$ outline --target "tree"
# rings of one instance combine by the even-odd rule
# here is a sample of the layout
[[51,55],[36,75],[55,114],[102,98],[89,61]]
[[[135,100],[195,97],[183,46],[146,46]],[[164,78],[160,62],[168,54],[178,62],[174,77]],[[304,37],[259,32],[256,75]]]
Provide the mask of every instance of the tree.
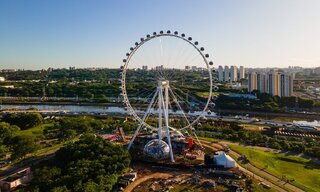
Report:
[[20,128],[14,125],[10,125],[9,123],[4,122],[0,122],[0,143],[6,144],[7,145],[14,136],[19,130]]
[[71,190],[67,190],[69,189],[65,186],[60,186],[56,187],[49,191],[52,192],[68,192]]
[[83,192],[104,191],[111,191],[113,186],[116,182],[119,175],[129,167],[131,160],[129,153],[123,146],[113,144],[104,140],[103,138],[90,134],[84,134],[78,142],[71,143],[62,148],[55,153],[55,157],[43,167],[36,169],[34,179],[31,184],[31,188],[38,188],[42,191],[52,191],[56,192],[65,191]]
[[36,142],[35,138],[31,136],[25,135],[20,135],[14,137],[11,142],[12,146],[13,153],[12,155],[12,159],[17,159],[25,157],[27,154],[36,151],[39,147],[39,146]]
[[5,145],[0,145],[0,158],[1,158],[5,157],[8,149],[7,148]]
[[43,122],[43,117],[38,113],[27,113],[23,114],[11,114],[5,115],[2,120],[12,125],[16,125],[19,126],[22,130],[31,128],[37,126],[41,125]]

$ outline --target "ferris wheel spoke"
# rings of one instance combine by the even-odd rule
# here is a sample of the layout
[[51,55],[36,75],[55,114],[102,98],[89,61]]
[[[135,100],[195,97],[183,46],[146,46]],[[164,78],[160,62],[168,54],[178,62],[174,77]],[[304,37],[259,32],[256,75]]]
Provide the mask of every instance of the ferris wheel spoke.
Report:
[[[195,132],[196,131],[192,129],[190,122],[186,115],[182,109],[176,97],[171,88],[169,88],[169,91],[173,98],[174,98],[174,102],[177,104],[178,108],[182,111],[183,115],[183,116],[187,122],[189,126],[189,129],[190,127],[192,133],[193,133],[196,138],[196,139],[202,148],[202,145],[197,136]],[[181,128],[183,129],[179,129],[181,130],[185,130],[185,128]]]
[[[185,98],[189,98],[189,97],[194,101],[196,101],[201,103],[201,100],[197,99],[196,97],[191,94],[190,94],[189,90],[187,93],[185,92],[181,89],[177,87],[172,86],[172,87],[180,92],[185,96],[187,97]],[[188,99],[186,99],[188,102],[189,103]]]
[[[177,114],[178,111],[176,110],[180,110],[176,107],[175,109],[174,107],[171,101],[170,103],[169,101],[169,108],[171,111],[172,112],[168,114],[172,117],[169,118],[172,119],[174,123],[174,126],[178,129],[179,129],[186,126],[186,125],[183,124],[183,122],[181,122],[181,115]],[[173,99],[171,100],[173,101]]]
[[[144,92],[141,94],[137,96],[136,97],[137,100],[142,102],[146,102],[150,99],[153,94],[154,94],[155,90],[154,90],[150,93],[149,94],[150,90],[149,90],[145,92]],[[142,100],[142,96],[145,94],[145,97],[143,97],[145,99]]]
[[[191,105],[188,99],[186,98],[191,96],[190,95],[189,93],[188,96],[187,95],[185,99],[183,96],[181,96],[172,90],[176,97],[177,98],[181,100],[184,104],[186,109],[188,109],[188,112],[190,112],[196,109],[193,108],[195,108],[195,104]],[[193,101],[196,101],[196,99],[193,99]],[[181,106],[181,105],[179,106],[183,109]],[[186,95],[184,92],[183,93]],[[202,101],[197,101],[200,102]],[[202,111],[201,109],[200,111]]]
[[177,98],[173,92],[171,88],[169,88],[169,92],[171,95],[175,103],[181,112],[182,112],[183,116],[188,124],[189,126],[190,124],[189,119],[187,117],[179,103],[177,99]]

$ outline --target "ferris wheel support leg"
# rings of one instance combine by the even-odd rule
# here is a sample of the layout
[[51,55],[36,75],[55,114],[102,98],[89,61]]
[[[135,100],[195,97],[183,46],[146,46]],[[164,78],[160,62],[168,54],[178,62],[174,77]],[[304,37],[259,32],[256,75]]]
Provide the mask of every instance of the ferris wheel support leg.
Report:
[[[168,114],[168,112],[165,108],[164,110],[163,109],[164,113],[165,119],[164,117],[165,122],[166,134],[168,142],[171,162],[175,162],[173,154],[172,146],[171,141],[169,129]],[[160,92],[161,96],[163,99],[163,93],[161,88]],[[165,107],[165,103],[164,102],[162,98],[162,103],[164,109]]]
[[[159,90],[158,103],[158,136],[159,140],[162,140],[162,98]],[[158,89],[161,89],[159,86]]]
[[130,149],[135,139],[143,124],[146,118],[150,112],[152,106],[158,94],[159,90],[160,89],[157,89],[148,107],[148,108],[136,130],[133,137],[132,138],[128,146],[128,150]]

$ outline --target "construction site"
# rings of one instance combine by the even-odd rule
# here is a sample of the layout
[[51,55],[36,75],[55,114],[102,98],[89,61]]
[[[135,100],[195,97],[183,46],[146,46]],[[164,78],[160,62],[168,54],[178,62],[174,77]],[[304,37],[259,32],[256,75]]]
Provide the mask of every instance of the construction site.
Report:
[[[147,191],[182,191],[186,190],[197,191],[248,191],[253,182],[251,177],[241,172],[236,162],[228,154],[228,149],[220,148],[207,147],[207,143],[200,144],[192,138],[175,137],[171,137],[172,151],[174,154],[174,163],[170,159],[170,151],[166,138],[159,140],[149,134],[141,134],[136,137],[130,150],[133,161],[132,169],[118,180],[116,191],[134,191],[138,192]],[[106,134],[102,137],[111,142],[123,145],[128,148],[130,136],[126,136],[121,127],[117,128],[113,134]]]

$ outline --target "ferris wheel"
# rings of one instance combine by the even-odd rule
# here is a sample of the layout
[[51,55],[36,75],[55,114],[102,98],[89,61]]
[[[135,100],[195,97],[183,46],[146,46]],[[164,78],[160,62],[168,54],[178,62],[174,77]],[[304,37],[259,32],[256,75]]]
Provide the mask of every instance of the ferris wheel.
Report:
[[126,109],[134,118],[138,122],[138,126],[127,148],[130,149],[135,139],[139,133],[148,133],[154,136],[160,146],[166,145],[163,140],[167,141],[171,161],[174,161],[171,138],[189,136],[198,139],[195,133],[195,126],[199,126],[199,120],[205,115],[210,113],[210,109],[214,106],[213,100],[216,98],[213,92],[217,91],[218,87],[213,84],[214,78],[212,74],[212,68],[213,62],[208,60],[209,54],[205,53],[205,49],[199,45],[199,41],[193,41],[193,37],[188,37],[183,33],[167,31],[154,32],[142,38],[132,46],[124,59],[121,74],[121,92]]

